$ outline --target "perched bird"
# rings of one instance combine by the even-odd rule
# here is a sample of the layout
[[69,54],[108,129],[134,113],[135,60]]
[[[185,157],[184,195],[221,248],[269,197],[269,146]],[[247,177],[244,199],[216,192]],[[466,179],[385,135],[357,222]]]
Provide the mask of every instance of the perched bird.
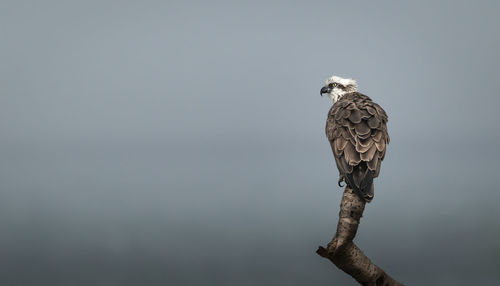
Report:
[[357,194],[368,203],[374,198],[373,179],[379,176],[381,164],[386,152],[386,145],[390,140],[386,126],[388,119],[386,112],[366,95],[357,92],[357,84],[355,80],[333,76],[326,81],[326,86],[321,88],[320,95],[327,94],[334,102],[328,114],[326,125],[326,134],[331,145],[335,160],[340,174],[338,182],[340,187],[343,180]]

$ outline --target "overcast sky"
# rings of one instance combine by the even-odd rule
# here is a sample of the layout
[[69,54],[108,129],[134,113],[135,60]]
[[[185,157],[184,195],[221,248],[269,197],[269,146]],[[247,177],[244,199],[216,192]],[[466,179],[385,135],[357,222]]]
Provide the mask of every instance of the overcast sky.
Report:
[[357,285],[348,276],[314,253],[318,245],[325,245],[334,234],[342,191],[336,184],[338,173],[323,129],[331,101],[318,93],[331,74],[357,79],[360,89],[387,110],[391,140],[380,176],[375,182],[375,200],[367,206],[356,241],[370,258],[397,279],[408,285],[493,285],[500,282],[499,164],[500,48],[499,1],[415,1],[411,3],[389,1],[1,1],[0,10],[0,272],[3,285]]

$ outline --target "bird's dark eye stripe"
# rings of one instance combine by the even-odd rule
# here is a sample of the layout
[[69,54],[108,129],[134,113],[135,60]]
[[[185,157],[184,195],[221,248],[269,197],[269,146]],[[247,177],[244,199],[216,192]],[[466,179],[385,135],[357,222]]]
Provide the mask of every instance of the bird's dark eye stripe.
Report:
[[331,83],[327,86],[330,88],[338,87],[342,89],[346,88],[342,85],[337,83]]

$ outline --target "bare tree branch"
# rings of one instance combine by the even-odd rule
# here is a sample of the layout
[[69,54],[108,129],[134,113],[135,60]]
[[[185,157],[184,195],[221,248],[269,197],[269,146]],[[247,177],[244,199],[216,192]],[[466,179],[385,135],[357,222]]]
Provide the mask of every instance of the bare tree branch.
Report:
[[403,285],[393,279],[379,267],[372,263],[368,257],[353,243],[358,227],[361,218],[365,207],[365,201],[353,192],[350,188],[346,187],[342,198],[338,224],[336,234],[326,248],[320,246],[316,252],[319,255],[330,260],[339,268],[350,275],[362,285],[371,286],[396,286]]

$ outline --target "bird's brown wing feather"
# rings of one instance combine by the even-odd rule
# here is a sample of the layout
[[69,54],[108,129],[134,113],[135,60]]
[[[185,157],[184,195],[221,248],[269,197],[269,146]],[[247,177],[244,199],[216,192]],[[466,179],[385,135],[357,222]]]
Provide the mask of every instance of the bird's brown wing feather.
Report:
[[348,184],[356,190],[360,191],[366,200],[369,201],[373,198],[373,189],[372,180],[379,175],[380,171],[381,162],[384,158],[386,149],[386,145],[389,141],[389,137],[386,126],[388,119],[385,111],[368,97],[359,93],[351,93],[344,96],[332,106],[328,115],[326,127],[326,134],[331,144],[337,166],[341,175],[344,175],[348,180]]

